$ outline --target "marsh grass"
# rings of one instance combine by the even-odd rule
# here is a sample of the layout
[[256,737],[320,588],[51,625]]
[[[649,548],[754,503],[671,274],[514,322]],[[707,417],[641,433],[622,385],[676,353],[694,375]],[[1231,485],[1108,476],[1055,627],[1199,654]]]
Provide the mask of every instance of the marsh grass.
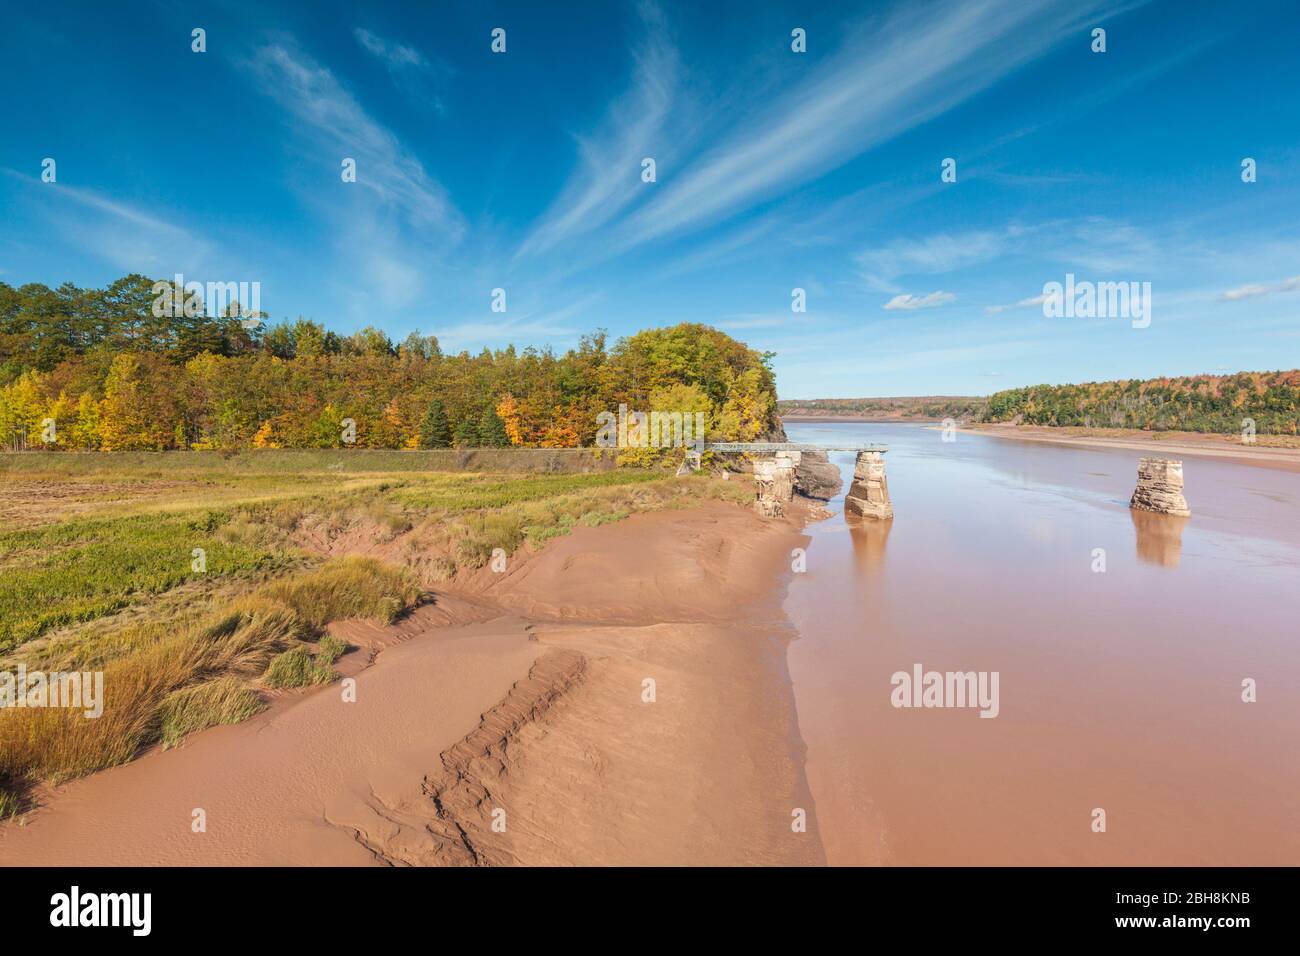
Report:
[[416,603],[423,592],[417,579],[409,570],[362,557],[349,556],[328,563],[310,574],[293,577],[267,585],[261,593],[292,608],[300,619],[315,629],[323,628],[329,621],[353,617],[372,617],[390,624],[406,608]]
[[273,659],[263,679],[267,686],[277,689],[286,689],[299,688],[332,681],[336,676],[332,669],[332,663],[312,654],[305,647],[296,647],[282,653]]
[[[205,721],[226,723],[252,714],[252,697],[234,692],[261,678],[270,686],[303,686],[333,679],[332,660],[317,659],[305,646],[333,616],[391,617],[420,595],[408,570],[361,558],[346,558],[265,586],[179,632],[149,631],[152,641],[137,633],[133,653],[105,663],[103,714],[87,720],[80,710],[57,708],[0,708],[0,782],[6,805],[16,809],[26,788],[38,779],[56,783],[128,761],[148,746],[201,728]],[[310,680],[288,680],[300,672],[303,657]],[[287,652],[294,660],[282,662]]]
[[195,579],[192,551],[196,546],[205,549],[206,574],[218,576],[269,568],[285,557],[255,544],[226,542],[213,533],[230,520],[225,512],[206,512],[190,516],[135,516],[113,520],[75,520],[55,525],[0,532],[0,651],[10,649],[59,626],[90,620]]
[[161,742],[164,748],[175,746],[187,735],[218,725],[238,723],[256,714],[265,706],[260,696],[236,677],[227,676],[172,692],[164,699],[159,709],[161,728]]
[[317,652],[317,659],[331,666],[347,651],[348,645],[346,641],[334,635],[327,634],[319,640]]
[[14,792],[12,784],[0,778],[0,820],[4,820],[19,813],[22,808],[21,798]]

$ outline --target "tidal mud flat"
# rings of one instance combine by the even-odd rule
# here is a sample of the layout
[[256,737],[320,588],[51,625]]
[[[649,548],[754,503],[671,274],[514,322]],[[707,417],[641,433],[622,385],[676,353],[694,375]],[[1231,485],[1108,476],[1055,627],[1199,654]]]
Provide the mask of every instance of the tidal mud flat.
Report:
[[[344,702],[338,684],[286,698],[247,722],[194,734],[184,744],[42,793],[38,810],[0,828],[0,863],[12,865],[262,865],[813,864],[824,862],[786,663],[786,647],[794,635],[780,608],[793,549],[803,543],[802,512],[767,522],[737,505],[714,503],[694,508],[637,515],[616,524],[580,529],[464,594],[445,593],[389,628],[354,620],[330,626],[355,648],[339,665],[355,682],[355,703]],[[797,809],[807,816],[805,832],[790,825]],[[202,811],[205,830],[195,832],[195,811]]]

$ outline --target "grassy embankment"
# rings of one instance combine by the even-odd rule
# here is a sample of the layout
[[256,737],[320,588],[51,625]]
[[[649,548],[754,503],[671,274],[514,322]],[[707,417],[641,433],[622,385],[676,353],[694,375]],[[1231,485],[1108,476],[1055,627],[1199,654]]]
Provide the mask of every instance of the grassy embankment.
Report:
[[[67,708],[0,709],[0,817],[17,812],[33,783],[62,781],[129,760],[154,743],[173,744],[192,731],[245,719],[262,708],[267,691],[331,681],[343,644],[323,631],[330,621],[357,616],[393,620],[420,600],[426,586],[483,566],[497,547],[508,554],[583,525],[599,525],[639,511],[684,506],[704,496],[745,495],[743,486],[627,469],[555,473],[556,467],[585,467],[582,460],[534,456],[526,474],[435,472],[411,469],[420,454],[352,452],[263,452],[245,455],[0,456],[0,670],[103,670],[105,711],[95,720]],[[313,546],[357,532],[386,547],[384,561]]]

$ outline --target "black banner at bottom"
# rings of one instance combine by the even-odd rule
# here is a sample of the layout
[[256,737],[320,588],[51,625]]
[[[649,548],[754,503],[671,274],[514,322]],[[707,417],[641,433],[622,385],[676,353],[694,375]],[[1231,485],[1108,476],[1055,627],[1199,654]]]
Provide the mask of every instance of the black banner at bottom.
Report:
[[1292,920],[1297,871],[1289,869],[1134,868],[1130,869],[690,869],[452,870],[292,868],[219,869],[37,868],[0,870],[8,931],[19,935],[94,936],[119,940],[213,943],[244,941],[334,944],[396,933],[419,934],[436,946],[462,931],[511,933],[527,927],[575,921],[570,931],[580,933],[592,923],[625,923],[631,934],[707,924],[714,930],[761,936],[781,922],[816,920],[818,930],[863,933],[907,927],[924,944],[951,938],[983,943],[1068,937],[1185,941],[1195,938],[1230,944],[1244,933],[1283,931]]

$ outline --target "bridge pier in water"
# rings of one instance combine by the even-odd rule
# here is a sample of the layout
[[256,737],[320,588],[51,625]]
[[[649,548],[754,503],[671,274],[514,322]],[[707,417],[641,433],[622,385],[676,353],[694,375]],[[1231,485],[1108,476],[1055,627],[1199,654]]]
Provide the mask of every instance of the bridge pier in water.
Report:
[[[753,466],[756,494],[754,505],[756,512],[766,517],[778,517],[785,514],[787,502],[792,501],[799,478],[798,469],[803,462],[803,452],[819,452],[813,458],[834,472],[824,453],[832,451],[854,451],[857,455],[853,482],[845,501],[845,513],[876,519],[892,519],[893,511],[888,493],[883,456],[888,447],[879,444],[842,446],[785,442],[711,443],[702,446],[707,450],[721,454],[737,453],[774,456],[753,459]],[[840,485],[837,477],[829,488],[828,499]],[[814,478],[813,488],[820,484]],[[820,497],[812,492],[811,497]]]
[[845,498],[844,513],[872,519],[883,520],[893,518],[893,512],[885,472],[883,452],[874,450],[864,450],[857,453],[853,481]]

